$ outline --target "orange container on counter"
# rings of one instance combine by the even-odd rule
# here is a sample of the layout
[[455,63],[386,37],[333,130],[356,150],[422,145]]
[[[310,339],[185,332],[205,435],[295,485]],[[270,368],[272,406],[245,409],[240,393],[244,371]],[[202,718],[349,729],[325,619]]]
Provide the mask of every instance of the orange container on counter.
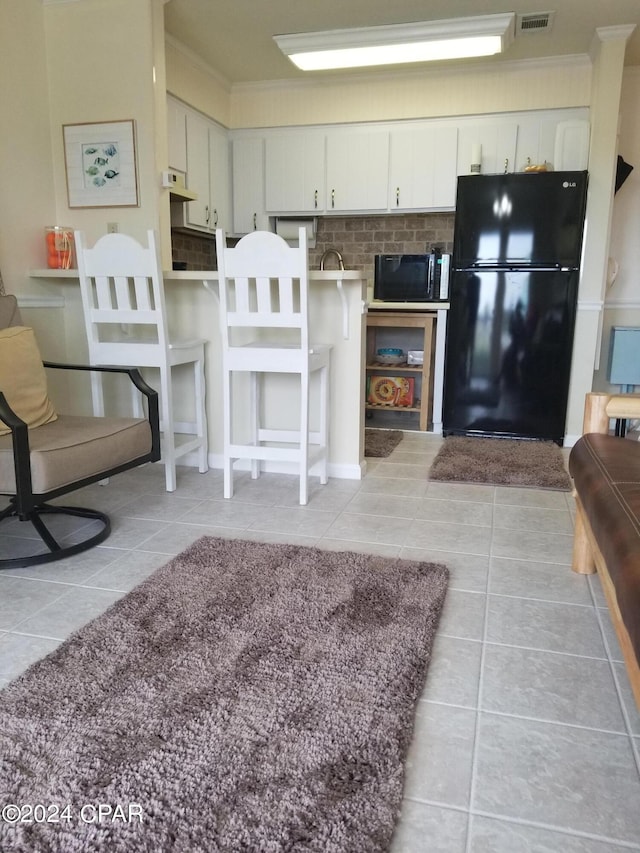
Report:
[[74,244],[73,229],[69,227],[59,226],[48,226],[45,228],[47,252],[47,264],[48,268],[57,269],[69,269],[74,267],[74,259],[73,254]]

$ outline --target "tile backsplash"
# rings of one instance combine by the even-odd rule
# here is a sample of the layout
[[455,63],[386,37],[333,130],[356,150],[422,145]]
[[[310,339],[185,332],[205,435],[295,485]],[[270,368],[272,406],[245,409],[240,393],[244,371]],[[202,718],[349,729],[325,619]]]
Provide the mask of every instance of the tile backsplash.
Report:
[[[394,214],[370,216],[342,216],[318,217],[316,245],[309,253],[310,269],[318,269],[323,252],[328,249],[336,249],[343,255],[345,268],[362,270],[369,283],[373,283],[374,255],[382,253],[418,253],[427,252],[437,247],[448,253],[452,250],[454,219],[454,213]],[[173,230],[172,235],[172,260],[186,262],[188,269],[216,269],[215,241],[210,237]],[[327,269],[336,268],[336,257],[329,257],[326,264]]]
[[[384,253],[419,253],[428,252],[437,247],[448,253],[453,248],[454,213],[434,214],[394,214],[374,216],[334,217],[322,217],[318,219],[317,227],[316,248],[309,250],[310,269],[318,269],[323,252],[328,249],[337,249],[343,256],[345,268],[362,270],[369,283],[373,284],[374,264],[374,255]],[[337,268],[335,257],[328,257],[326,264],[327,269]]]
[[216,268],[215,238],[206,236],[193,232],[189,233],[172,229],[171,233],[172,249],[172,262],[186,262],[188,270],[211,270]]

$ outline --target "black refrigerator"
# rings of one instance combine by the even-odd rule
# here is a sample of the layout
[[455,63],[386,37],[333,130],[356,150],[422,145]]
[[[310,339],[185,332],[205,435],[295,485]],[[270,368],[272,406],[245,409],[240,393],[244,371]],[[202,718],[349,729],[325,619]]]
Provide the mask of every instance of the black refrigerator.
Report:
[[458,178],[446,345],[443,418],[443,435],[471,435],[548,440],[563,445],[586,202],[587,171],[462,176]]

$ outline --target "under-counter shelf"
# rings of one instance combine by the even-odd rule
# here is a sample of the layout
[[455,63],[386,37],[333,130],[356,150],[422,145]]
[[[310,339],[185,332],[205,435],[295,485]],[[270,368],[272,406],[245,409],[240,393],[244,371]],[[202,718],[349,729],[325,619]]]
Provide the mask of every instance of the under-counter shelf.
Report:
[[[422,432],[427,430],[433,404],[432,378],[431,371],[434,338],[433,329],[437,316],[437,312],[389,312],[367,313],[366,375],[369,382],[372,376],[382,373],[391,376],[398,374],[416,377],[412,393],[416,395],[410,405],[397,405],[393,403],[378,403],[365,400],[366,411],[382,411],[413,412],[419,414],[419,428]],[[405,363],[396,365],[380,363],[374,359],[378,346],[378,333],[384,329],[396,329],[401,333],[413,329],[420,331],[423,351],[423,364],[410,365]]]
[[397,372],[398,371],[422,372],[423,368],[423,364],[408,365],[407,363],[395,364],[385,364],[378,362],[366,363],[366,370],[383,370],[388,372],[391,371]]
[[367,402],[365,406],[365,410],[378,411],[388,411],[411,412],[421,412],[421,400],[416,401],[417,406],[399,406],[388,404],[375,404]]

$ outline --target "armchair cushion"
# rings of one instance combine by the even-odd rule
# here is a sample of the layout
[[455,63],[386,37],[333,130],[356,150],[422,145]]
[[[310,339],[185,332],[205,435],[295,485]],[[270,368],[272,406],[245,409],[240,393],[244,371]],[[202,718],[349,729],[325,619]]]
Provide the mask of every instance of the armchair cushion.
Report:
[[[30,432],[32,490],[34,494],[42,494],[68,485],[98,473],[124,465],[148,452],[151,445],[151,430],[148,421],[129,418],[100,418],[80,416],[60,415],[56,420]],[[11,493],[15,491],[15,477],[11,436],[1,436],[0,441],[0,493]]]
[[[49,423],[57,418],[56,412],[48,396],[46,376],[38,346],[32,329],[24,326],[14,326],[0,330],[0,388],[12,409],[30,427],[37,427]],[[10,428],[0,421],[0,436],[10,433]]]

